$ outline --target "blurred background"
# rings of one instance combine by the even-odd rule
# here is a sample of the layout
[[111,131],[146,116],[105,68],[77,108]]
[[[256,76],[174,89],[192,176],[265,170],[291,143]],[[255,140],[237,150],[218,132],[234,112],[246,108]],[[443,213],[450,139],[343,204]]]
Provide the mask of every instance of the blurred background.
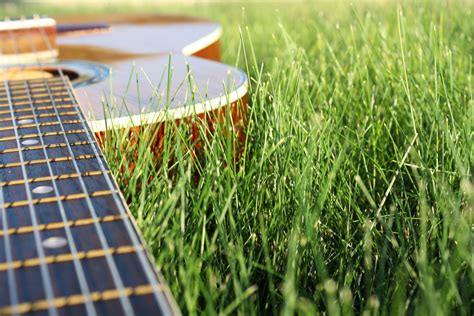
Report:
[[284,3],[307,2],[312,2],[305,0],[284,1],[278,0],[246,0],[242,1],[234,0],[227,1],[221,0],[152,0],[82,0],[65,0],[61,1],[53,0],[0,0],[0,3],[6,4],[7,3],[12,7],[21,3],[24,4],[39,5],[84,6],[84,5],[97,7],[100,6],[121,5],[134,6],[153,5],[157,6],[175,4],[189,5],[198,4],[217,4],[240,3]]

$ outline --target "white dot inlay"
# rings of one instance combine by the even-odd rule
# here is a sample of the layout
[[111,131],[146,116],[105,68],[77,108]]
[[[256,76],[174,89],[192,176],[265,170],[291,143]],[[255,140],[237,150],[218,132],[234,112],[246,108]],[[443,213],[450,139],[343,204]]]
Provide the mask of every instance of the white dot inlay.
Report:
[[53,191],[53,187],[49,186],[38,186],[33,189],[32,192],[36,194],[45,194],[49,193]]
[[60,248],[65,246],[66,244],[67,246],[67,241],[64,237],[60,237],[54,236],[56,237],[50,237],[44,240],[43,241],[42,243],[45,248]]
[[35,145],[35,144],[39,143],[39,141],[35,139],[28,139],[30,140],[25,140],[21,142],[21,144],[27,146],[31,145]]
[[34,122],[32,119],[24,119],[17,121],[17,124],[22,125],[26,124],[30,124]]

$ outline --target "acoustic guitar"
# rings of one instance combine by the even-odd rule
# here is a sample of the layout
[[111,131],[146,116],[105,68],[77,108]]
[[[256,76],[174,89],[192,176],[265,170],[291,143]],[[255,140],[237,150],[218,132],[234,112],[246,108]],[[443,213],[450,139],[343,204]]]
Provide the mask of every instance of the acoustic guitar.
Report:
[[147,124],[158,124],[172,120],[184,121],[192,115],[203,116],[230,108],[236,120],[243,120],[242,112],[234,110],[239,105],[245,107],[247,78],[243,72],[219,62],[219,42],[222,31],[217,23],[195,18],[128,15],[130,16],[49,18],[37,16],[17,19],[5,19],[0,25],[0,314],[65,315],[158,315],[180,314],[178,309],[162,277],[155,267],[120,191],[111,174],[97,141],[102,133],[112,128],[133,128]]

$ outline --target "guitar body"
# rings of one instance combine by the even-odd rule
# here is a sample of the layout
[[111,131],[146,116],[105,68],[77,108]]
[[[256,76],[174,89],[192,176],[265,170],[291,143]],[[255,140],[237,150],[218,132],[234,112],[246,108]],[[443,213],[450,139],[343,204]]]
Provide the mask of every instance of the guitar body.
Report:
[[[127,127],[158,123],[171,119],[181,119],[196,114],[210,113],[229,105],[235,107],[239,102],[244,108],[247,89],[246,75],[236,68],[220,63],[220,38],[222,31],[218,23],[196,18],[149,15],[111,16],[98,16],[57,18],[58,23],[62,21],[70,23],[100,21],[110,26],[107,30],[79,32],[65,32],[57,38],[59,57],[58,62],[50,65],[53,71],[55,67],[61,67],[65,73],[72,74],[72,80],[79,103],[83,110],[93,131],[102,132],[109,128]],[[237,117],[238,113],[234,111],[234,119],[241,120],[245,119]]]
[[183,16],[116,14],[112,15],[99,15],[54,17],[58,24],[62,23],[72,25],[86,23],[90,25],[98,24],[106,25],[110,28],[103,30],[90,30],[74,32],[66,29],[58,39],[61,58],[87,60],[108,63],[118,59],[125,60],[132,60],[144,55],[153,56],[166,55],[171,52],[188,56],[194,56],[216,61],[220,61],[220,41],[222,30],[219,24],[205,19]]
[[[188,124],[196,116],[212,124],[218,123],[223,113],[231,113],[238,134],[245,121],[247,78],[242,71],[218,62],[221,30],[218,24],[201,19],[178,17],[119,15],[107,16],[20,19],[0,21],[0,291],[0,314],[69,315],[158,315],[180,314],[161,276],[154,268],[153,260],[149,257],[134,221],[97,144],[110,129],[134,129],[149,125],[161,127],[164,123],[172,121]],[[158,133],[156,144],[167,142],[162,133]],[[81,26],[75,23],[93,23]]]

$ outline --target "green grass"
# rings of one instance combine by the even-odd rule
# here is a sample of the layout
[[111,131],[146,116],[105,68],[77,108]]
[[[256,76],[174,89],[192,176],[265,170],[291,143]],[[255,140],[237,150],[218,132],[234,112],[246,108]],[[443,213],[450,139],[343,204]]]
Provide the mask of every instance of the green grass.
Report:
[[[472,2],[436,1],[398,4],[384,1],[351,5],[347,4],[253,5],[224,5],[158,9],[165,12],[196,13],[214,18],[224,24],[224,60],[244,68],[250,76],[247,140],[241,156],[234,162],[235,142],[231,133],[219,133],[221,129],[231,130],[227,119],[213,136],[201,131],[205,150],[193,155],[188,150],[193,146],[189,131],[182,126],[166,125],[168,142],[159,158],[146,149],[151,134],[141,134],[139,144],[127,150],[115,150],[129,145],[127,134],[116,135],[107,145],[106,154],[148,244],[180,307],[185,314],[327,314],[331,315],[366,314],[472,315],[474,291],[473,224],[474,213],[472,124],[474,109],[474,19]],[[137,164],[133,171],[121,173],[132,160]]]

